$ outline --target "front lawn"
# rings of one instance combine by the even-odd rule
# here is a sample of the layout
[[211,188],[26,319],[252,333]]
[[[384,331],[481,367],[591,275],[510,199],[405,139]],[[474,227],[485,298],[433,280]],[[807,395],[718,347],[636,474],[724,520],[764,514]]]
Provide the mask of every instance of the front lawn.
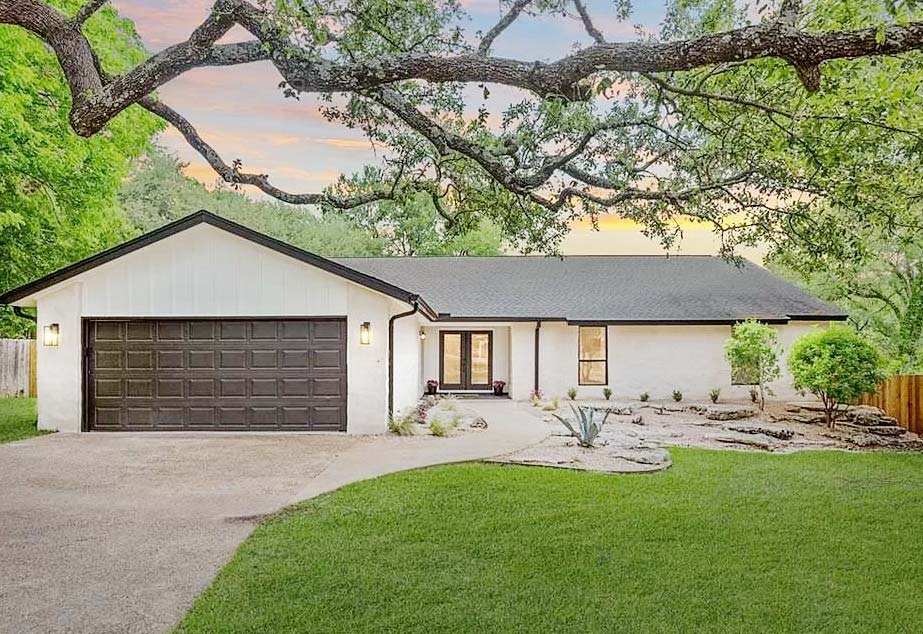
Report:
[[24,439],[44,434],[49,432],[38,430],[36,426],[36,400],[32,398],[12,397],[1,397],[0,402],[0,443]]
[[708,632],[923,632],[923,613],[919,608],[923,561],[919,535],[923,524],[923,455],[821,452],[779,456],[696,450],[673,450],[675,466],[658,474],[611,476],[561,470],[477,464],[441,467],[363,482],[300,505],[261,525],[196,603],[176,631],[186,633],[378,632],[382,633],[551,632],[595,633]]

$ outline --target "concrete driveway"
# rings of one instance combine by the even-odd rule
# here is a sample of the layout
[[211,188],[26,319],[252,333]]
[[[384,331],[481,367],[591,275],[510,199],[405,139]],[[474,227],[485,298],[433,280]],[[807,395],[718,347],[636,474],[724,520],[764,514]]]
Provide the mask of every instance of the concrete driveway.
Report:
[[350,483],[397,471],[445,463],[486,458],[522,449],[546,438],[548,428],[510,402],[472,402],[469,408],[489,422],[488,430],[465,433],[453,438],[282,434],[255,435],[163,434],[57,434],[0,446],[0,633],[28,633],[149,634],[169,631],[264,515],[294,502],[307,499]]
[[0,632],[143,633],[168,631],[251,531],[258,517],[291,502],[301,488],[358,439],[340,435],[294,435],[236,436],[120,434],[59,434],[0,446]]

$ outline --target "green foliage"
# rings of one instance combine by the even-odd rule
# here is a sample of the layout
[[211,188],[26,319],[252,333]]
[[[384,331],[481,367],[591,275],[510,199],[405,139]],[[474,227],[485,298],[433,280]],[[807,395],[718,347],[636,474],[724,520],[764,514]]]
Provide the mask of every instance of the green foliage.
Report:
[[604,387],[602,391],[605,400],[609,400],[611,398],[612,394],[612,390],[608,387]]
[[891,634],[923,631],[917,580],[923,565],[923,550],[908,543],[920,521],[923,457],[920,453],[811,451],[782,455],[671,448],[674,467],[648,476],[472,463],[407,471],[356,483],[297,505],[258,524],[178,624],[174,634],[246,634],[288,631],[424,634],[471,633],[642,634],[689,633],[712,634]]
[[796,388],[808,391],[820,398],[824,406],[827,425],[832,428],[835,424],[839,404],[845,404],[874,389],[884,378],[879,355],[869,343],[852,329],[844,326],[835,326],[804,335],[795,342],[790,353],[788,363]]
[[388,429],[390,433],[400,436],[412,436],[414,433],[414,427],[415,421],[412,414],[403,413],[389,418],[388,423]]
[[551,414],[556,418],[567,428],[571,435],[575,437],[579,445],[583,447],[590,448],[594,446],[595,441],[602,429],[610,412],[606,412],[601,420],[595,421],[596,410],[588,407],[581,406],[576,408],[571,404],[570,408],[573,414],[574,422],[572,423],[565,417],[560,416],[556,414]]
[[639,397],[640,402],[648,402],[650,397],[649,393],[647,392],[642,392]]
[[781,375],[779,364],[780,348],[776,332],[772,327],[755,320],[748,320],[734,325],[731,337],[725,342],[725,355],[731,366],[733,383],[755,385],[759,391],[759,404],[761,410],[765,408],[765,396],[772,393],[767,385]]
[[[426,191],[417,191],[389,200],[381,201],[350,210],[326,209],[324,214],[344,217],[369,231],[386,239],[386,247],[390,255],[410,256],[415,255],[498,255],[502,253],[502,239],[500,227],[488,218],[455,209],[450,200],[444,200]],[[343,181],[333,188],[354,191],[380,186],[385,175],[375,168],[366,168],[363,172]]]
[[[68,121],[69,91],[53,52],[36,38],[19,28],[0,25],[0,222],[0,291],[12,288],[120,242],[132,232],[115,206],[115,195],[132,159],[147,150],[151,136],[163,126],[155,117],[133,105],[108,124],[102,133],[86,139],[71,132]],[[131,23],[106,6],[86,24],[84,31],[98,52],[102,66],[110,72],[120,72],[139,63],[147,56]],[[4,309],[0,314],[0,336],[32,335],[32,322],[23,322]],[[50,3],[71,14],[83,3],[78,0],[55,0]]]
[[433,436],[442,437],[448,436],[450,431],[453,427],[452,423],[443,420],[442,416],[437,413],[431,415],[428,422],[428,428]]
[[716,387],[709,391],[709,398],[712,403],[717,403],[720,397],[721,389]]
[[306,208],[293,206],[274,201],[258,201],[217,182],[215,189],[209,190],[203,184],[183,174],[184,165],[176,157],[157,147],[136,162],[134,168],[118,193],[118,201],[132,225],[142,232],[149,231],[200,209],[204,209],[301,248],[323,256],[367,256],[384,254],[385,240],[355,225],[347,219],[336,215],[319,217]]
[[46,434],[51,432],[37,429],[36,404],[36,399],[21,397],[0,397],[0,444]]
[[681,391],[679,390],[674,390],[672,393],[672,397],[675,402],[679,402],[683,400],[683,395]]
[[572,387],[567,390],[567,395],[570,400],[575,400],[577,395],[577,389]]

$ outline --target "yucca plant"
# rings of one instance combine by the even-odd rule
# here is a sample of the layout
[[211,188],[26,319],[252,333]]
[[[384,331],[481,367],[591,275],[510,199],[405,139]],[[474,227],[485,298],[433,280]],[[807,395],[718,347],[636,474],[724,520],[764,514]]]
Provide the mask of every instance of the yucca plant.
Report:
[[610,412],[606,412],[601,420],[597,422],[595,419],[596,410],[588,407],[574,407],[572,404],[570,407],[573,413],[574,419],[573,423],[566,418],[553,413],[553,416],[559,420],[577,440],[578,444],[582,447],[590,448],[594,446],[594,442],[604,426]]

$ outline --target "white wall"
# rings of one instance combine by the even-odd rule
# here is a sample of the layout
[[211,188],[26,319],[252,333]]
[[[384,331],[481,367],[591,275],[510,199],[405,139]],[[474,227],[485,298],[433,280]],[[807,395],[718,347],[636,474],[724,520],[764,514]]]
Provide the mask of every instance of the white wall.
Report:
[[[387,407],[387,350],[388,320],[391,314],[406,311],[409,307],[383,295],[209,225],[201,224],[100,266],[36,295],[39,334],[47,323],[60,323],[60,346],[43,347],[39,336],[37,377],[39,394],[38,413],[40,428],[79,432],[82,406],[81,317],[282,316],[347,316],[348,431],[352,433],[377,433],[385,430]],[[372,344],[364,347],[358,343],[359,325],[368,320],[372,328]]]
[[422,393],[422,343],[419,335],[421,326],[420,318],[416,315],[396,319],[394,323],[394,412],[398,412],[415,404]]
[[[724,356],[724,345],[731,333],[731,326],[608,326],[608,357],[609,385],[616,398],[635,399],[643,392],[647,391],[652,399],[670,399],[674,389],[679,389],[687,400],[704,400],[713,387],[721,388],[723,398],[747,398],[749,387],[745,386],[732,386],[730,382],[730,367]],[[545,322],[541,329],[540,362],[540,387],[546,396],[564,396],[570,387],[578,388],[578,398],[601,398],[603,386],[577,386],[577,353],[578,327],[556,322]],[[781,361],[782,377],[770,385],[778,400],[799,398],[791,385],[791,378],[786,366],[788,353],[795,339],[812,329],[826,324],[802,322],[776,326],[783,351]],[[515,398],[524,398],[520,393]]]

